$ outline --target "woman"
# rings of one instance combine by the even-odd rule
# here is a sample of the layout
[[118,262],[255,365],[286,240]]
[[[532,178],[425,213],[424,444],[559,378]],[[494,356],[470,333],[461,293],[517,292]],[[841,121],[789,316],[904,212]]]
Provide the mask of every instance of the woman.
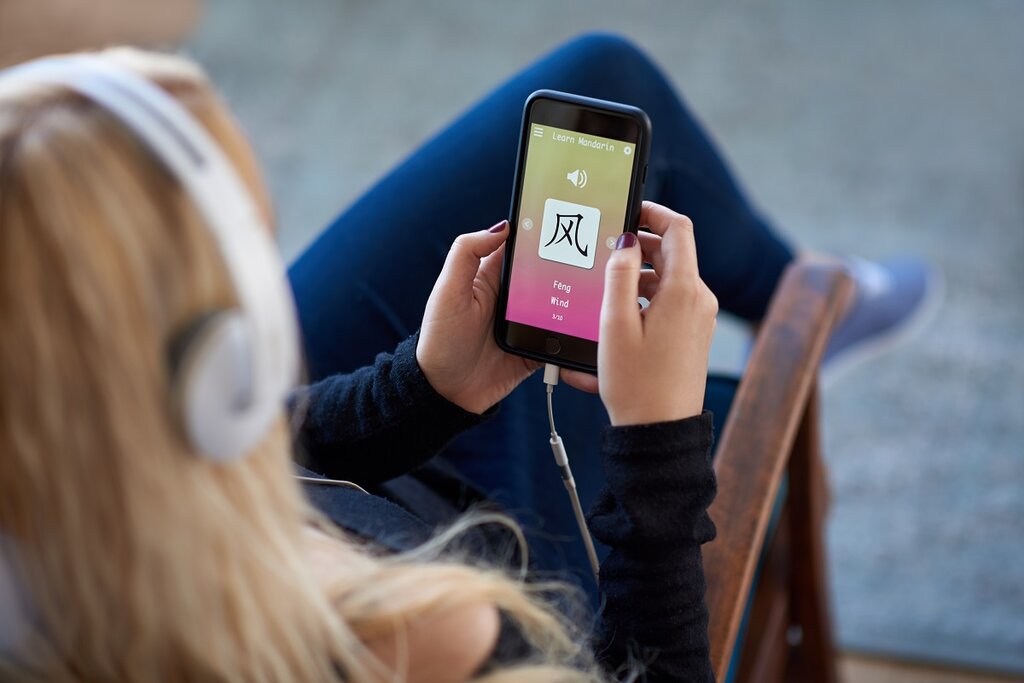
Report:
[[[500,86],[406,159],[335,220],[289,269],[301,319],[311,378],[326,381],[311,390],[321,397],[336,380],[329,379],[372,363],[378,353],[393,349],[419,329],[431,287],[455,237],[507,216],[523,101],[536,89],[549,88],[638,106],[651,116],[653,133],[646,198],[685,214],[694,221],[699,272],[726,311],[754,326],[763,317],[782,274],[798,253],[752,205],[709,138],[659,68],[638,47],[615,35],[589,34],[562,45]],[[386,463],[356,456],[349,442],[334,450],[330,446],[335,401],[313,401],[304,438],[307,467],[326,476],[351,480],[404,503],[415,497],[419,514],[444,521],[418,475],[380,483],[414,468],[443,448],[442,457],[430,461],[463,476],[514,514],[528,536],[535,568],[572,573],[597,605],[596,591],[568,501],[551,460],[543,385],[538,372],[504,399],[496,416],[451,430],[451,442],[399,448]],[[937,291],[935,273],[919,260],[903,258],[877,264],[858,260],[846,261],[857,291],[826,352],[823,374],[829,376],[918,323]],[[599,458],[605,410],[597,395],[558,389],[554,405],[585,509],[593,505],[607,480]],[[318,502],[327,494],[313,489]],[[437,473],[428,471],[431,487]]]
[[[372,547],[324,526],[290,475],[290,449],[285,419],[246,459],[225,466],[197,457],[184,439],[169,400],[168,345],[185,320],[233,304],[225,268],[194,204],[156,158],[117,119],[63,87],[38,87],[6,95],[0,105],[0,353],[0,524],[4,596],[0,666],[5,678],[37,680],[185,680],[320,681],[604,680],[585,636],[586,622],[566,618],[563,588],[520,582],[506,568],[473,567],[441,553],[443,538],[403,556],[381,555],[385,534]],[[691,225],[685,218],[651,204],[644,217],[660,237],[644,237],[648,257],[663,265],[661,290],[645,318],[635,308],[642,252],[634,237],[623,237],[608,276],[601,383],[613,424],[607,456],[669,459],[682,495],[670,496],[690,525],[671,571],[687,579],[691,624],[677,624],[672,635],[692,640],[664,662],[687,667],[686,677],[708,679],[698,547],[713,531],[705,513],[714,486],[707,460],[711,421],[700,415],[704,371],[717,304],[698,277]],[[478,298],[479,285],[492,286],[506,225],[458,239],[438,282],[418,346],[408,345],[369,370],[376,383],[349,378],[346,407],[363,411],[361,438],[352,438],[353,454],[428,415],[445,429],[498,401],[534,368],[495,349],[490,333],[489,297]],[[221,145],[265,210],[268,205],[250,149],[195,67],[172,58],[114,51],[103,58],[147,77],[182,102]],[[605,563],[614,589],[616,570],[629,572],[644,533],[658,533],[657,519],[630,532],[621,542],[623,505],[611,490],[595,516],[595,529],[618,553]],[[605,669],[629,668],[630,638],[642,637],[626,616],[604,620]],[[387,414],[389,391],[408,390],[415,403],[405,417]],[[648,398],[637,403],[628,383],[651,378]],[[634,487],[653,472],[621,476],[612,480]],[[691,340],[688,349],[664,350],[678,337]]]
[[[510,397],[496,419],[467,435],[491,441],[474,459],[448,449],[460,469],[381,483],[393,502],[350,489],[310,487],[310,495],[348,534],[327,527],[291,479],[285,420],[246,460],[221,466],[193,457],[168,406],[166,348],[174,329],[196,312],[230,304],[225,272],[196,212],[158,163],[110,117],[61,88],[0,103],[0,379],[0,547],[15,597],[0,624],[1,671],[11,676],[49,680],[390,680],[392,673],[412,681],[601,680],[646,668],[649,680],[710,680],[699,546],[715,533],[706,511],[713,493],[710,416],[701,412],[707,352],[718,306],[697,272],[697,254],[690,221],[658,205],[646,204],[643,219],[654,234],[621,239],[608,270],[599,369],[601,398],[612,424],[601,443],[570,439],[570,449],[585,458],[602,455],[605,485],[590,518],[595,534],[609,549],[601,571],[604,606],[597,626],[571,608],[564,588],[521,580],[500,561],[508,538],[468,533],[454,556],[445,538],[429,541],[434,525],[478,495],[465,479],[520,506],[525,485],[502,490],[494,479],[537,475],[533,461],[513,462],[523,392]],[[292,270],[315,383],[295,401],[307,458],[317,469],[367,485],[386,481],[426,460],[459,432],[483,421],[535,368],[497,351],[489,335],[496,267],[508,226],[447,237],[433,233],[407,263],[343,224],[393,226],[394,194],[408,194],[401,180],[421,164],[420,189],[438,199],[444,230],[463,232],[465,196],[446,201],[428,181],[439,176],[422,152],[337,223]],[[182,101],[223,146],[256,196],[267,202],[251,153],[226,112],[195,69],[174,59],[120,52],[104,57],[143,74]],[[758,317],[784,261],[770,258],[754,294],[745,298],[721,284],[734,307]],[[568,84],[567,56],[636,57],[621,42],[598,37],[567,48],[559,57]],[[641,260],[652,262],[663,279],[646,315],[635,307]],[[574,397],[568,407],[579,431],[592,434],[601,405]],[[403,341],[420,323],[408,316],[444,261],[417,336]],[[736,240],[777,241],[766,227],[737,219]],[[737,196],[719,194],[725,168],[708,185],[725,214],[736,217]],[[346,365],[390,347],[372,366],[341,376]],[[425,204],[407,196],[411,229]],[[477,199],[498,192],[489,181],[472,188]],[[672,168],[658,186],[685,186]],[[534,566],[553,568],[555,553],[541,553]]]

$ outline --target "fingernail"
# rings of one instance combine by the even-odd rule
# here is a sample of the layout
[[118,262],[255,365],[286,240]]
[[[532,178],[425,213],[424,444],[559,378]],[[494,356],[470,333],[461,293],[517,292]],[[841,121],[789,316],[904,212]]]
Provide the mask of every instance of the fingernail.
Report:
[[615,247],[617,249],[627,249],[633,247],[637,242],[637,238],[635,234],[630,232],[625,232],[617,239]]
[[493,233],[499,233],[504,231],[508,225],[508,220],[503,220],[490,227],[488,230]]

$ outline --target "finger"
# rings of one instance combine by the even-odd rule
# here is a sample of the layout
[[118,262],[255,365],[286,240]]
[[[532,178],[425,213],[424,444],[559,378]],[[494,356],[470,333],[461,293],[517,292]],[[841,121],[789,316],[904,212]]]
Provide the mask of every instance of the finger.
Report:
[[660,285],[660,276],[656,271],[649,269],[641,269],[638,290],[639,296],[652,301],[658,290]]
[[527,369],[530,374],[543,367],[545,364],[538,361],[524,358],[518,357],[522,362]]
[[641,253],[636,236],[632,233],[624,233],[619,239],[607,263],[605,274],[605,285],[601,313],[600,333],[603,343],[612,341],[620,334],[631,336],[639,334],[641,323],[637,303],[638,291],[641,263]]
[[644,262],[652,265],[656,271],[661,272],[664,267],[664,261],[661,248],[662,237],[648,232],[639,232],[638,237],[641,246]]
[[597,394],[599,391],[598,378],[591,374],[579,371],[562,368],[560,370],[560,378],[562,382],[576,389],[589,393]]
[[488,291],[491,295],[496,296],[499,285],[505,248],[504,241],[494,252],[483,258],[477,276],[479,281]]
[[439,280],[449,291],[457,295],[467,295],[472,293],[474,280],[481,265],[481,260],[496,251],[506,240],[508,233],[508,221],[503,221],[488,229],[459,235],[455,240],[446,258]]
[[696,248],[692,223],[688,218],[665,207],[646,200],[642,206],[640,217],[641,224],[648,226],[651,231],[662,237],[661,252],[664,260],[663,269],[659,271],[662,277],[683,278],[700,277],[697,265]]
[[642,202],[641,211],[639,217],[639,224],[645,227],[656,235],[663,236],[674,220],[676,220],[681,215],[665,206],[646,200]]

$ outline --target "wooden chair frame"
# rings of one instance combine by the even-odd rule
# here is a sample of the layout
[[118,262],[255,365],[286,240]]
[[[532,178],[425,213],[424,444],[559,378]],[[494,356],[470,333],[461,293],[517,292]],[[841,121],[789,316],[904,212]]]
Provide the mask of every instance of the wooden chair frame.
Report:
[[[718,539],[704,547],[704,565],[707,578],[712,662],[718,681],[725,681],[745,612],[747,619],[736,681],[769,681],[794,680],[833,683],[838,682],[826,579],[823,529],[827,500],[826,475],[820,455],[817,372],[828,338],[853,285],[841,267],[797,262],[786,271],[762,325],[721,436],[715,460],[719,489],[710,513],[718,529]],[[765,538],[784,476],[788,472],[788,492],[772,537]]]

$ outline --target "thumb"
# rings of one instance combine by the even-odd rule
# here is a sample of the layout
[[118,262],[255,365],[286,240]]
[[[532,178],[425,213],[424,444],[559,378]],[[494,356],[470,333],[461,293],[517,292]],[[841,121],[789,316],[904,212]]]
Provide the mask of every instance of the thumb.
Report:
[[504,220],[488,229],[459,235],[455,240],[447,256],[440,278],[448,288],[461,292],[471,292],[474,279],[480,267],[481,260],[496,251],[506,241],[508,230],[508,222]]
[[636,235],[627,231],[620,236],[606,266],[604,291],[601,314],[601,337],[603,342],[609,339],[609,332],[613,335],[624,333],[638,333],[641,325],[641,318],[637,302],[640,272],[642,258]]
[[497,294],[503,263],[505,244],[503,243],[492,253],[483,259],[478,275],[492,293]]

